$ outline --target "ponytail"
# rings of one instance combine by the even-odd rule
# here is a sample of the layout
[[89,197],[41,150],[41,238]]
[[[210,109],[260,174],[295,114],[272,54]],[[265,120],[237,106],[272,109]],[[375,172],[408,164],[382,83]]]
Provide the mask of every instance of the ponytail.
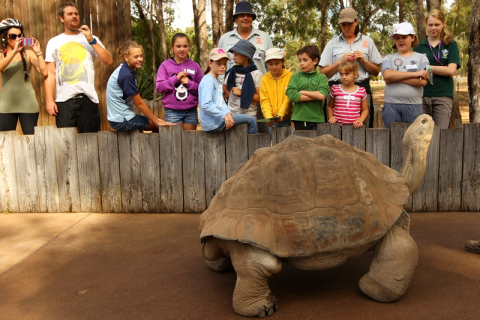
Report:
[[143,52],[143,47],[135,41],[132,41],[130,40],[123,43],[123,45],[118,48],[117,47],[116,53],[121,61],[122,60],[124,59],[124,56],[128,56],[129,53],[131,49],[138,48],[142,49]]
[[24,72],[24,80],[26,83],[29,79],[29,75],[27,69],[27,65],[25,57],[25,48],[23,48],[20,53],[21,53],[22,60]]

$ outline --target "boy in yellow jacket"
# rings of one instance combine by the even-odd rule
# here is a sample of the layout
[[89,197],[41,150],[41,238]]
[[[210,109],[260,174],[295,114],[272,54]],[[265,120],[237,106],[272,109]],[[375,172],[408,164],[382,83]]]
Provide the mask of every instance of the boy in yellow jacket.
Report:
[[291,123],[292,108],[293,106],[285,93],[291,77],[293,73],[285,69],[285,60],[282,49],[272,48],[266,51],[265,56],[266,64],[268,68],[269,72],[265,74],[262,78],[259,91],[260,97],[260,102],[263,115],[265,119],[268,119],[279,118],[268,122],[269,127],[289,127]]

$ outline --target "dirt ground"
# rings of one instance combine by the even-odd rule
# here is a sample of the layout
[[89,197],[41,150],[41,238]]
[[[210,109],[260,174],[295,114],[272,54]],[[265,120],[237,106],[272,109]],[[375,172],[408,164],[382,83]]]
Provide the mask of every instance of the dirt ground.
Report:
[[[455,95],[459,94],[458,95],[460,112],[462,117],[462,123],[469,123],[468,107],[469,103],[468,85],[467,82],[460,82],[462,83],[455,82]],[[384,85],[372,85],[374,103],[383,105],[384,93]]]

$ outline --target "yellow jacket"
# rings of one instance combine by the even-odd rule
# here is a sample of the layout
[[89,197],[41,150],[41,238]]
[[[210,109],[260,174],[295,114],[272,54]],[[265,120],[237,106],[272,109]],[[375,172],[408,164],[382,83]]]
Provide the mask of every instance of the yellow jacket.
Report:
[[286,95],[285,92],[288,86],[291,77],[293,73],[283,68],[283,72],[280,78],[276,81],[272,76],[270,71],[262,77],[259,91],[260,95],[260,102],[262,111],[264,118],[269,119],[280,115],[284,119],[291,119],[293,105]]

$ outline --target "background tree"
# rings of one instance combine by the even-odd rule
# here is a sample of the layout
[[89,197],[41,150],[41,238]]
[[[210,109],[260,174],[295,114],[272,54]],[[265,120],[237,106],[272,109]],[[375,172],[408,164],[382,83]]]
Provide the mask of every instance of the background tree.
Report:
[[471,28],[470,33],[470,43],[468,51],[469,56],[468,67],[468,84],[470,100],[469,109],[470,123],[480,123],[480,68],[479,70],[480,62],[480,0],[472,0]]
[[194,8],[195,33],[196,37],[200,54],[200,61],[199,63],[202,69],[206,70],[208,66],[208,41],[207,36],[206,13],[206,0],[192,0],[193,10]]

